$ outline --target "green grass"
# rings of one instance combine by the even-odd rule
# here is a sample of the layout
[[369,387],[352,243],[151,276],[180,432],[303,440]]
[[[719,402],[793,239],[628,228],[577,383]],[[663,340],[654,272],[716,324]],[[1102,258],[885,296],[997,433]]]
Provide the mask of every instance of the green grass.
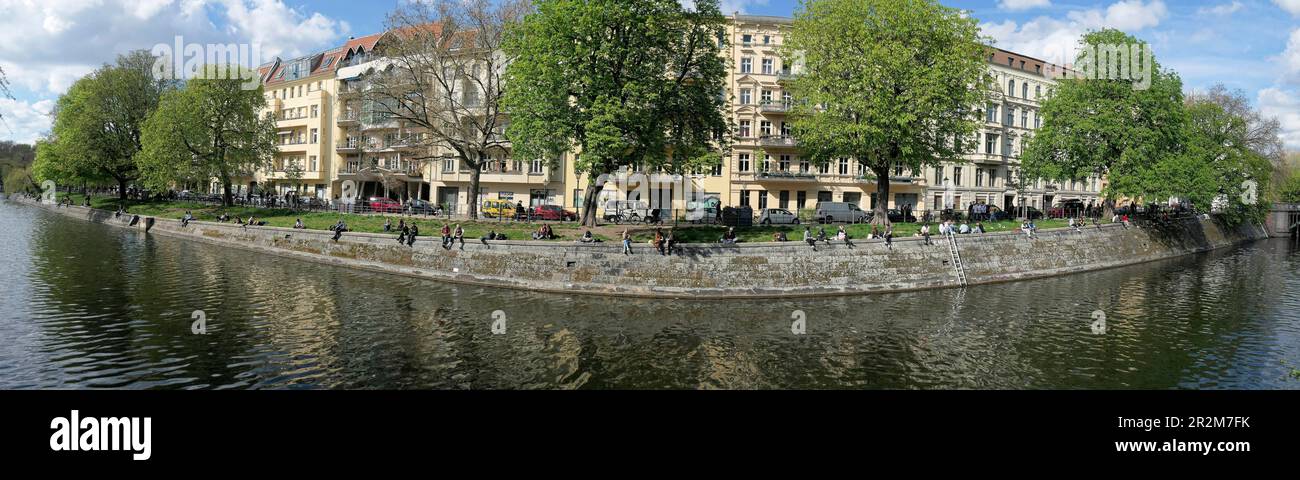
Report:
[[[286,209],[272,209],[253,207],[224,207],[201,203],[180,201],[162,202],[126,201],[128,213],[167,219],[180,219],[188,209],[199,221],[215,221],[224,212],[233,217],[247,218],[252,215],[271,226],[290,228],[300,218],[308,229],[326,230],[340,219],[344,220],[353,232],[383,233],[384,218],[391,218],[394,226],[401,217],[417,223],[423,236],[436,236],[447,220],[416,217],[343,214],[326,212],[297,212]],[[531,240],[531,234],[539,228],[540,223],[488,221],[451,221],[450,226],[461,225],[465,230],[467,238],[481,238],[491,231],[506,235],[510,240]],[[744,227],[736,229],[738,239],[744,243],[770,242],[777,231],[784,232],[791,241],[801,240],[804,225]],[[718,243],[727,227],[683,225],[673,228],[674,238],[681,243]],[[657,227],[607,225],[592,229],[594,237],[604,242],[617,241],[625,227],[629,229],[635,243],[645,243],[653,238]],[[575,222],[550,223],[559,240],[570,242],[580,238],[585,229]],[[984,222],[986,233],[1016,231],[1021,227],[1018,221]],[[895,238],[913,237],[920,229],[920,223],[894,224]],[[91,204],[94,208],[115,211],[120,202],[115,198],[105,197],[92,197]],[[865,239],[871,233],[871,225],[846,225],[850,238]],[[1068,220],[1040,220],[1035,223],[1042,230],[1068,227]],[[823,227],[833,239],[839,226],[809,224],[814,235]],[[81,205],[84,196],[74,194],[66,194],[61,197],[71,197],[74,204]],[[932,226],[932,232],[937,235],[937,227]],[[666,233],[671,226],[663,226]]]
[[[801,240],[804,227],[808,226],[815,235],[824,227],[828,236],[833,238],[838,231],[839,225],[824,225],[811,224],[801,225],[742,227],[736,228],[737,238],[742,242],[748,243],[759,242],[771,242],[774,234],[783,231],[790,241]],[[726,231],[728,227],[716,226],[693,226],[674,229],[674,237],[676,241],[684,243],[717,243]],[[1014,221],[984,222],[986,233],[1018,231],[1021,223]],[[921,224],[916,223],[894,223],[894,238],[912,237],[920,231]],[[871,232],[872,226],[867,223],[857,225],[844,225],[851,239],[866,239]],[[1041,230],[1068,227],[1068,220],[1038,220],[1035,225]],[[634,242],[648,242],[654,235],[654,229],[633,233]],[[932,225],[932,233],[937,236],[937,226]],[[665,226],[664,231],[669,231]]]
[[[537,231],[541,223],[481,221],[472,222],[399,215],[362,215],[327,212],[311,212],[238,206],[226,207],[202,203],[181,201],[155,202],[127,201],[127,212],[131,214],[178,220],[183,217],[186,211],[190,211],[197,220],[215,222],[224,211],[232,220],[237,217],[247,220],[250,215],[272,227],[292,228],[297,220],[301,219],[306,229],[327,230],[341,219],[346,222],[350,231],[366,233],[384,233],[383,228],[386,219],[391,219],[394,228],[401,218],[419,225],[421,236],[438,236],[444,223],[454,227],[461,224],[467,238],[480,238],[492,231],[506,235],[509,240],[531,240],[532,233]],[[573,241],[579,238],[583,231],[577,223],[550,223],[557,237],[556,241]],[[91,204],[93,208],[115,211],[120,203],[116,198],[92,197]],[[60,198],[71,197],[74,205],[81,205],[84,197],[78,194],[68,194]],[[594,231],[592,235],[604,242],[610,240]]]

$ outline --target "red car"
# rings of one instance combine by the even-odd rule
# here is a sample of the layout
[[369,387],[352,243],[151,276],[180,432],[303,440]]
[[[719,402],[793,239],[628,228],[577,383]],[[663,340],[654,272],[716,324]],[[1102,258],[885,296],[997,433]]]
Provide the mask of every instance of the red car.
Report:
[[534,212],[534,218],[541,220],[562,221],[577,221],[577,214],[554,205],[543,205],[535,207]]
[[389,198],[377,197],[372,197],[369,201],[370,210],[376,213],[402,213],[402,205],[398,202]]

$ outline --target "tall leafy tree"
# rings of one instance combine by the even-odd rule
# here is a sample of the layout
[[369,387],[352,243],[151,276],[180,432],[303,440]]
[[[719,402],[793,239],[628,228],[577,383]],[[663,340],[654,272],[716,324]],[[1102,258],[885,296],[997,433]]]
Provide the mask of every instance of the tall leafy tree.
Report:
[[501,50],[507,29],[519,23],[532,8],[527,0],[437,0],[429,2],[404,2],[388,17],[389,34],[382,43],[383,69],[369,77],[363,97],[371,113],[423,132],[408,141],[424,148],[408,159],[421,166],[437,158],[453,157],[470,171],[468,213],[472,217],[477,215],[481,173],[487,163],[495,159],[505,159],[510,150],[502,131],[507,121],[503,107],[505,69],[511,58]]
[[106,65],[75,83],[59,100],[54,112],[54,123],[49,141],[42,143],[40,149],[45,161],[37,171],[40,178],[80,183],[109,181],[118,184],[120,197],[125,199],[127,186],[139,177],[138,157],[143,148],[142,131],[144,124],[157,108],[162,96],[177,87],[174,81],[155,78],[151,70],[156,58],[146,51],[136,51],[119,57],[115,65]]
[[[1108,184],[1103,191],[1106,216],[1111,216],[1116,198],[1155,198],[1164,191],[1160,178],[1151,174],[1152,167],[1182,153],[1186,113],[1183,104],[1182,82],[1176,73],[1165,69],[1152,57],[1133,65],[1151,71],[1151,85],[1142,85],[1146,79],[1104,78],[1093,79],[1078,77],[1061,79],[1050,97],[1044,101],[1040,113],[1044,119],[1043,127],[1027,142],[1022,155],[1023,172],[1026,177],[1060,180],[1076,180],[1091,176],[1105,176]],[[1084,34],[1082,53],[1099,46],[1139,46],[1147,44],[1119,30],[1108,29]],[[1080,62],[1095,62],[1095,55],[1080,53]]]
[[274,153],[276,134],[275,120],[271,114],[261,114],[267,105],[262,86],[246,90],[240,76],[223,74],[228,66],[209,65],[204,67],[202,76],[188,81],[183,89],[166,93],[157,110],[144,125],[144,148],[140,163],[142,179],[151,188],[162,190],[183,183],[215,179],[223,185],[223,202],[228,206],[233,204],[233,178],[249,176],[255,171],[269,168]]
[[876,223],[887,223],[891,169],[901,167],[917,171],[945,160],[956,160],[973,148],[979,124],[975,108],[985,102],[990,83],[987,62],[989,51],[974,19],[957,9],[944,6],[933,0],[803,0],[781,51],[784,61],[802,65],[802,74],[795,77],[788,87],[796,102],[791,111],[792,131],[803,153],[812,163],[825,164],[844,157],[857,158],[876,178],[878,199],[874,217]]
[[597,199],[604,187],[604,176],[632,164],[672,172],[683,172],[718,165],[728,140],[728,124],[723,115],[726,70],[721,54],[726,25],[717,0],[696,0],[693,8],[686,8],[677,0],[538,0],[535,11],[508,34],[503,50],[514,60],[507,66],[505,105],[511,121],[506,132],[516,156],[546,159],[554,164],[567,151],[575,151],[574,170],[589,180],[583,197],[582,222],[595,226]]

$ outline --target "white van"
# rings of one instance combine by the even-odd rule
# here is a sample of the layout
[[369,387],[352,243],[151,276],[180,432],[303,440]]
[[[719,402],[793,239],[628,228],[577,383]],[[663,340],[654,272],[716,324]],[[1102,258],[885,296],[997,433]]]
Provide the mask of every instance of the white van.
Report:
[[864,223],[870,218],[869,214],[860,209],[858,205],[854,203],[842,202],[820,202],[817,206],[815,218],[819,223],[834,223],[838,222],[855,223]]

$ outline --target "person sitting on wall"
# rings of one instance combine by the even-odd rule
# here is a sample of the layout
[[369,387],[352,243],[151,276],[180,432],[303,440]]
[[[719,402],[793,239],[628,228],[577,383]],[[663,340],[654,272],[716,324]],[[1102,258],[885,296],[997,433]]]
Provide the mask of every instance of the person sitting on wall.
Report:
[[[454,240],[460,243],[459,244],[460,250],[464,250],[464,232],[463,228],[459,225],[457,225],[454,231]],[[504,238],[497,238],[500,240],[504,240]]]
[[789,240],[785,232],[783,231],[778,231],[773,234],[772,242],[788,242]]
[[657,229],[652,241],[652,244],[661,256],[665,255],[665,238],[662,229]]
[[673,255],[677,242],[676,242],[674,234],[674,229],[670,228],[666,237],[665,242],[665,246],[668,255]]
[[293,229],[305,229],[305,226],[303,222],[300,218],[296,219]]
[[410,227],[406,225],[402,225],[399,231],[399,235],[397,238],[397,243],[401,244],[405,244],[407,236],[410,234]]
[[385,217],[385,221],[383,225],[383,230],[385,233],[389,233],[393,230],[393,226],[390,218]]
[[[445,224],[445,222],[442,226],[442,248],[445,250],[451,250],[451,225]],[[497,240],[494,238],[490,238],[487,240]]]
[[981,234],[982,234],[986,233],[985,229],[981,222],[980,222],[978,223],[977,223],[974,229],[974,233]]
[[816,246],[817,240],[811,231],[810,227],[805,226],[803,233],[803,239],[814,251],[818,251]]
[[590,230],[586,230],[579,241],[582,243],[595,243],[596,241]]
[[419,234],[419,230],[417,225],[413,221],[408,230],[404,233],[406,233],[407,240],[406,245],[412,248]]
[[960,226],[958,230],[959,234],[963,234],[963,235],[972,233],[971,227],[966,223],[964,221]]

